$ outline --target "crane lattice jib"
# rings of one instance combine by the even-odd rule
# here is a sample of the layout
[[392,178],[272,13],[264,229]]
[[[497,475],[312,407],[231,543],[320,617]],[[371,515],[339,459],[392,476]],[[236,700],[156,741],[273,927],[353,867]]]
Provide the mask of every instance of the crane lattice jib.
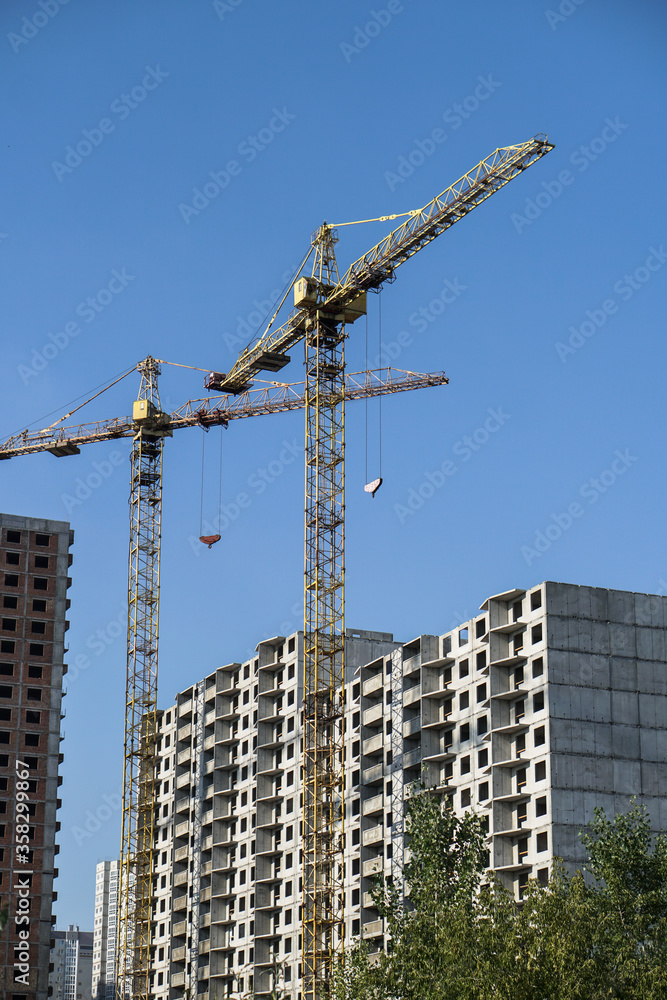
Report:
[[[254,389],[237,396],[218,396],[191,400],[169,415],[160,413],[157,419],[163,434],[183,428],[197,426],[209,427],[226,424],[232,420],[267,414],[303,409],[305,405],[304,383],[294,383]],[[130,416],[77,425],[22,432],[13,436],[0,446],[0,460],[47,451],[58,456],[76,454],[79,447],[92,443],[134,437],[137,428]],[[444,372],[415,373],[394,369],[379,370],[345,375],[345,397],[347,401],[448,384],[448,379]]]
[[326,308],[345,305],[360,292],[376,288],[391,278],[396,268],[501,188],[513,178],[553,148],[544,135],[539,135],[525,143],[498,149],[416,213],[350,266],[325,303]]
[[[329,293],[323,305],[328,309],[341,308],[355,299],[361,292],[378,288],[392,276],[397,267],[501,188],[518,174],[554,148],[545,135],[540,134],[526,142],[497,149],[411,217],[353,264]],[[282,327],[265,333],[256,343],[241,353],[231,370],[224,378],[220,387],[233,389],[244,386],[260,365],[264,354],[283,354],[304,337],[314,309],[302,306],[294,312]]]

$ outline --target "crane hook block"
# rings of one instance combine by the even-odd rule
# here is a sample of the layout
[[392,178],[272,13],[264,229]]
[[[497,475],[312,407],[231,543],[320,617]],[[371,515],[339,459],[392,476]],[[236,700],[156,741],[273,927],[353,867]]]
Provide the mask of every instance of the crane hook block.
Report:
[[217,542],[220,540],[221,536],[220,534],[213,534],[215,535],[203,536],[199,537],[200,542],[207,545],[209,549]]
[[364,491],[371,494],[373,498],[382,484],[383,480],[381,477],[367,483],[364,487]]

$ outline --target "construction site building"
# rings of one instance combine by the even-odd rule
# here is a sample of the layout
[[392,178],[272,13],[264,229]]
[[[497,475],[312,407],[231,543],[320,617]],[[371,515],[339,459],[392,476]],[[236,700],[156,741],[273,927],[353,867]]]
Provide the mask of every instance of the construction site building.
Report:
[[[387,633],[347,631],[345,713],[345,930],[347,942],[362,936],[374,952],[385,945],[385,925],[370,896],[377,875],[399,876],[404,852],[403,806],[407,790],[420,780],[441,790],[458,814],[472,809],[481,816],[488,836],[489,864],[520,900],[529,879],[546,880],[555,855],[574,868],[584,858],[579,833],[600,805],[609,815],[628,810],[632,796],[647,807],[654,832],[667,831],[667,598],[548,582],[526,590],[513,589],[485,600],[479,615],[442,635],[424,635],[400,645]],[[178,695],[175,706],[160,714],[156,812],[152,991],[157,1000],[181,997],[268,996],[274,987],[297,998],[300,987],[302,634],[260,642],[254,659],[222,667]]]
[[49,995],[55,1000],[92,1000],[93,933],[89,932],[81,932],[77,925],[69,925],[67,931],[56,930],[52,933],[51,968],[49,975]]
[[5,997],[47,1000],[49,957],[52,936],[55,867],[56,844],[58,799],[61,729],[64,644],[67,621],[70,551],[74,536],[67,522],[0,514],[0,721],[0,893],[3,908],[8,907],[8,922],[0,949],[0,989]]
[[119,887],[120,860],[100,861],[96,869],[93,942],[92,989],[93,1000],[115,1000],[116,992],[116,958],[118,925]]

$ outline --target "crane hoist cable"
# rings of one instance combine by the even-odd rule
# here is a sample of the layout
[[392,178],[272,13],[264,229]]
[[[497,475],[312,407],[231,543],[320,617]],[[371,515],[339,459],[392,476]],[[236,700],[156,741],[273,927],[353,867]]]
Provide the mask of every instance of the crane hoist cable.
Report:
[[[205,482],[205,446],[206,438],[209,428],[202,424],[202,446],[201,469],[200,517],[200,531],[199,540],[210,548],[222,538],[219,533],[208,535],[203,535],[203,517]],[[219,475],[218,504],[218,527],[222,522],[222,435],[223,425],[221,425],[220,436]]]
[[[366,458],[366,470],[364,491],[370,494],[373,498],[383,483],[382,472],[382,417],[381,400],[379,400],[378,415],[378,424],[379,430],[378,445],[379,473],[378,477],[370,481],[368,471],[369,440],[368,405],[368,399],[366,399],[366,425],[365,430],[366,442],[365,446]],[[382,312],[381,308],[382,292],[381,287],[378,291],[378,360],[382,354]],[[368,313],[366,313],[366,367],[368,367]]]

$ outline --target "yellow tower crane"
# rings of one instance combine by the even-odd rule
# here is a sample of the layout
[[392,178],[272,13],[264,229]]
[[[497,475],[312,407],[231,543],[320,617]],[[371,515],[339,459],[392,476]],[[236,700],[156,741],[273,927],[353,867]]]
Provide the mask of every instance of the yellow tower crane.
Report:
[[[344,400],[447,383],[444,373],[432,375],[366,373],[346,377],[344,357],[345,326],[366,313],[366,293],[392,280],[398,266],[554,147],[541,134],[525,143],[497,150],[421,209],[363,256],[339,279],[335,256],[336,228],[325,223],[316,231],[299,273],[314,252],[312,275],[300,277],[294,285],[295,310],[282,328],[272,330],[277,311],[263,335],[241,354],[229,374],[210,373],[205,387],[223,392],[224,397],[191,401],[171,415],[161,412],[157,384],[161,363],[150,357],[139,365],[142,386],[131,417],[72,427],[52,427],[11,437],[0,449],[0,460],[45,450],[59,457],[78,453],[80,445],[123,437],[133,438],[129,578],[128,653],[118,957],[118,998],[150,999],[150,930],[152,910],[152,835],[154,802],[162,462],[163,439],[184,426],[226,424],[230,419],[301,408],[306,410],[306,486],[304,728],[303,781],[303,999],[318,1000],[328,991],[335,954],[343,940],[343,764],[342,723],[344,682]],[[257,391],[251,387],[258,370],[278,371],[290,361],[286,351],[305,340],[306,378],[303,395],[293,386],[278,384]],[[195,960],[190,989],[197,993],[197,966]]]
[[336,227],[325,223],[315,232],[301,270],[313,253],[312,274],[295,281],[295,310],[284,325],[273,331],[274,315],[262,337],[243,351],[228,374],[213,373],[205,384],[209,388],[233,393],[243,391],[256,370],[277,371],[290,361],[286,351],[305,340],[306,390],[306,445],[304,678],[303,820],[302,1000],[321,1000],[330,987],[334,956],[343,944],[343,829],[344,809],[343,716],[344,694],[344,387],[346,326],[366,312],[366,292],[379,290],[385,282],[392,281],[398,267],[553,148],[542,133],[524,143],[497,149],[420,210],[404,213],[410,217],[358,260],[339,278],[334,249],[337,238]]
[[[44,430],[19,432],[0,446],[0,460],[46,451],[57,457],[79,454],[81,445],[132,437],[126,698],[123,781],[122,834],[117,952],[117,995],[119,999],[148,1000],[150,993],[150,942],[153,890],[153,832],[157,714],[157,681],[163,440],[184,427],[227,425],[231,420],[304,408],[305,398],[303,383],[273,383],[238,394],[191,400],[169,415],[161,410],[157,384],[161,362],[149,356],[136,367],[142,377],[138,399],[134,402],[132,416],[73,426],[60,426],[74,411]],[[344,385],[345,397],[352,400],[446,384],[448,380],[443,372],[423,375],[392,368],[347,375]],[[198,927],[193,927],[190,992],[196,998],[198,979]]]

